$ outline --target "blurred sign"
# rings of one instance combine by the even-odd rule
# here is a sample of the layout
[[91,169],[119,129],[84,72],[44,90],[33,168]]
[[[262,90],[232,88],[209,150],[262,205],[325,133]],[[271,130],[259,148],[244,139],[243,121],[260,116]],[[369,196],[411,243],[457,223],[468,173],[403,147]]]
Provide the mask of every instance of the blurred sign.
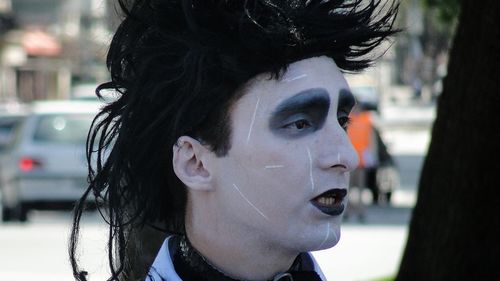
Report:
[[22,40],[22,44],[26,51],[28,55],[39,56],[56,56],[60,54],[61,50],[61,45],[57,39],[53,36],[45,32],[38,30],[32,30],[24,32]]

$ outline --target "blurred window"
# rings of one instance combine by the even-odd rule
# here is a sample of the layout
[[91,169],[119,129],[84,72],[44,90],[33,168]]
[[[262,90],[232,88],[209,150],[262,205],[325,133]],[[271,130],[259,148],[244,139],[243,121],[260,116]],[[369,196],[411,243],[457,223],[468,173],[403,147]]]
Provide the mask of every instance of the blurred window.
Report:
[[83,114],[68,114],[64,115],[60,114],[61,115],[44,115],[39,118],[33,137],[33,140],[39,142],[49,142],[63,144],[84,144],[86,140],[88,131],[90,127],[93,117],[93,115]]
[[0,117],[0,143],[7,143],[10,138],[13,131],[15,127],[19,122],[22,118],[23,117]]
[[7,150],[13,143],[16,138],[15,139],[16,135],[17,128],[24,118],[25,117],[19,116],[10,116],[6,117],[0,117],[0,152],[4,150]]

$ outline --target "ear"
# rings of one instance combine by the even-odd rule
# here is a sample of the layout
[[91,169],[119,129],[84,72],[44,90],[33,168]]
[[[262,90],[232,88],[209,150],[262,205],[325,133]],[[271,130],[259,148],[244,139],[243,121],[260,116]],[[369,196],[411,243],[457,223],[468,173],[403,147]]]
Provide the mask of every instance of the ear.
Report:
[[188,136],[181,136],[173,147],[173,169],[178,178],[189,188],[196,190],[212,190],[212,178],[209,170],[207,170],[203,160],[211,151],[205,147],[198,141]]

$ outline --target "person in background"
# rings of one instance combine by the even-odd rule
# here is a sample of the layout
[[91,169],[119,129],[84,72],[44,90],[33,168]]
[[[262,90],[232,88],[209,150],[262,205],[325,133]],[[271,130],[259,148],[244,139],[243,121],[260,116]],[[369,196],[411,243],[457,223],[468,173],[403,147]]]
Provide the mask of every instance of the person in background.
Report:
[[368,170],[375,169],[378,165],[378,148],[374,123],[372,112],[365,110],[362,104],[358,104],[354,108],[350,116],[350,125],[348,131],[348,135],[357,153],[359,160],[359,164],[355,170],[350,174],[350,187],[351,191],[349,195],[349,202],[346,217],[356,216],[360,222],[365,222],[365,203],[363,197],[363,191],[367,188]]
[[397,164],[393,157],[390,153],[380,133],[380,129],[375,125],[373,128],[377,149],[377,166],[369,168],[365,168],[366,176],[366,185],[372,194],[372,203],[377,204],[381,203],[386,204],[391,204],[391,202],[393,191],[399,187],[399,174]]

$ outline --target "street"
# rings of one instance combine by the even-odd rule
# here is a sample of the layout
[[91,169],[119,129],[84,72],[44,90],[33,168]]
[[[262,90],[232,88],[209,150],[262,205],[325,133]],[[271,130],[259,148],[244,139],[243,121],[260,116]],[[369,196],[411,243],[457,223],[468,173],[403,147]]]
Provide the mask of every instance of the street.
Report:
[[[342,237],[338,245],[331,249],[314,253],[329,280],[337,281],[362,280],[393,274],[397,268],[400,256],[400,250],[403,246],[406,236],[406,223],[410,214],[410,207],[371,206],[368,211],[366,224],[360,224],[356,222],[346,222],[342,229]],[[25,281],[32,280],[61,281],[72,280],[67,247],[71,219],[69,213],[61,212],[36,212],[31,213],[30,223],[24,224],[18,222],[0,225],[0,281]],[[106,280],[107,267],[106,244],[106,226],[99,221],[98,214],[94,212],[87,215],[82,230],[82,260],[83,268],[89,272],[90,280]]]
[[[43,212],[35,211],[30,214],[30,222],[25,224],[21,223],[9,223],[0,225],[0,281],[26,281],[30,280],[61,281],[73,280],[68,255],[68,241],[71,221],[70,214],[65,212]],[[82,259],[86,269],[92,273],[90,280],[106,280],[105,270],[106,260],[106,245],[102,242],[106,241],[106,226],[98,221],[98,215],[94,212],[87,216],[81,234],[86,239],[82,239],[83,254]]]
[[[393,205],[369,205],[365,224],[349,219],[342,227],[342,237],[338,245],[331,249],[314,253],[328,279],[334,281],[365,281],[392,275],[396,272],[407,235],[407,224],[411,215],[411,210],[416,198],[416,188],[420,170],[429,139],[430,124],[411,126],[391,123],[391,117],[386,116],[382,134],[399,167],[402,186],[393,194]],[[8,223],[0,224],[0,281],[26,281],[31,280],[46,281],[72,280],[67,247],[71,221],[71,215],[66,212],[48,212],[34,211],[30,213],[29,223]],[[89,272],[89,280],[106,280],[107,264],[106,246],[107,236],[106,227],[101,221],[97,212],[90,212],[84,219],[81,234],[84,238],[81,243],[83,268]],[[422,109],[414,108],[417,113]]]
[[[368,280],[372,278],[390,275],[396,271],[399,262],[400,252],[406,238],[406,224],[409,218],[411,209],[409,207],[371,206],[368,211],[366,224],[347,221],[342,228],[342,237],[338,245],[331,249],[314,253],[316,257],[329,281]],[[37,280],[55,281],[72,280],[67,247],[71,219],[69,213],[61,212],[47,212],[35,211],[31,215],[29,224],[11,223],[0,225],[0,281],[20,281]],[[90,280],[105,280],[107,271],[106,248],[106,226],[99,221],[98,214],[94,212],[87,215],[81,232],[83,253],[82,258],[84,269],[90,272]]]

